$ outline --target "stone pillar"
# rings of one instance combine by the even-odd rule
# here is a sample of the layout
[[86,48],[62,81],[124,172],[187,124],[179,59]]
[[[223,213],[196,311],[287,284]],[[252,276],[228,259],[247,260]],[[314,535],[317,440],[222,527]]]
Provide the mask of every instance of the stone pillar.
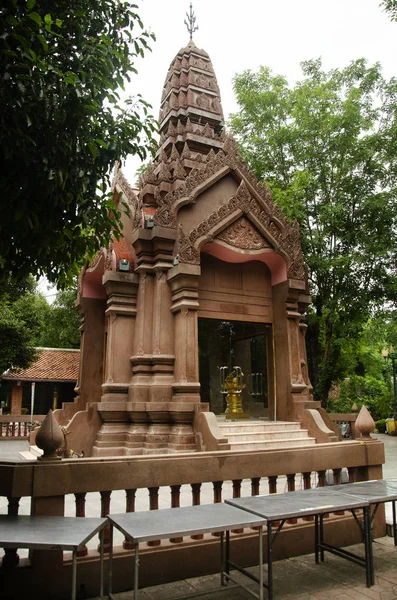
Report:
[[87,402],[100,402],[101,398],[101,387],[103,380],[103,357],[104,337],[105,311],[106,305],[105,300],[89,298],[80,298],[77,306],[83,317],[81,332],[82,333],[79,376],[78,383],[76,387],[77,401],[80,410],[85,410]]
[[172,402],[170,406],[171,419],[174,423],[170,437],[169,446],[170,451],[175,451],[195,449],[195,439],[192,424],[195,411],[200,404],[199,362],[198,357],[198,282],[200,274],[200,267],[195,265],[180,264],[172,268],[168,273],[168,280],[170,284],[172,293],[172,310],[174,325],[175,360],[173,391]]
[[172,390],[174,363],[175,358],[174,353],[174,342],[173,319],[171,311],[171,292],[166,278],[168,269],[156,268],[155,273],[153,296],[153,315],[152,320],[153,324],[152,339],[153,356],[152,361],[152,379],[150,391],[150,402],[170,402],[172,398]]
[[139,273],[139,283],[137,299],[137,313],[133,344],[133,351],[130,359],[132,367],[132,377],[129,388],[129,399],[134,405],[149,402],[149,388],[151,380],[152,335],[153,323],[152,325],[153,311],[153,298],[154,276],[141,269]]
[[273,287],[274,333],[274,338],[276,373],[276,420],[292,420],[296,418],[294,403],[297,396],[302,400],[309,401],[309,383],[307,371],[305,344],[303,332],[306,324],[302,324],[302,315],[299,310],[298,301],[300,295],[305,289],[305,281],[288,280]]
[[138,282],[138,276],[131,273],[109,272],[103,276],[103,282],[107,295],[107,307],[105,313],[107,325],[104,366],[105,364],[104,382],[102,386],[103,395],[101,400],[106,402],[128,400],[128,388],[131,378],[131,365],[130,360],[133,350],[133,343],[136,312],[136,301]]
[[172,306],[171,310],[174,316],[175,361],[173,395],[173,402],[187,404],[200,402],[199,366],[198,359],[198,280],[200,273],[200,267],[195,265],[187,265],[183,264],[174,267],[169,271],[168,276],[172,293]]
[[13,381],[11,391],[11,398],[10,415],[21,415],[22,405],[23,389],[23,385],[21,381]]
[[[171,296],[165,273],[172,267],[174,245],[176,236],[176,230],[156,226],[151,229],[140,229],[133,235],[132,244],[136,253],[136,273],[139,273],[139,282],[137,308],[137,315],[133,353],[131,357],[132,377],[129,389],[129,399],[132,407],[131,420],[135,423],[143,423],[133,427],[133,435],[142,435],[144,453],[158,452],[162,448],[167,448],[171,428],[169,406],[172,396],[173,370],[174,365],[172,317],[171,310]],[[136,427],[140,427],[139,433]]]

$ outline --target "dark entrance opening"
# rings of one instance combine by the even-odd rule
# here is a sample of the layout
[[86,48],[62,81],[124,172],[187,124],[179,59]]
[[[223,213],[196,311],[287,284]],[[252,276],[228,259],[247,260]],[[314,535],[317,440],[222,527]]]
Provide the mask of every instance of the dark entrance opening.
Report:
[[225,397],[222,386],[220,369],[225,366],[230,370],[236,366],[240,367],[244,375],[243,403],[244,411],[252,417],[266,417],[273,418],[272,411],[273,370],[272,365],[272,325],[261,323],[199,318],[198,323],[199,357],[199,370],[201,389],[201,401],[209,403],[211,411],[218,415],[223,413],[225,409]]

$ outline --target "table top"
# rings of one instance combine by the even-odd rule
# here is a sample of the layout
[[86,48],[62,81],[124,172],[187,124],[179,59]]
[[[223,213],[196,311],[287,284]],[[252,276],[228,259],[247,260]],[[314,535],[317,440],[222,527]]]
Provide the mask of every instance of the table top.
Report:
[[104,518],[68,517],[46,516],[18,516],[0,515],[0,547],[9,548],[50,549],[74,550],[83,545],[104,527],[108,521]]
[[[370,503],[385,502],[395,500],[397,499],[397,479],[389,479],[385,480],[375,480],[360,482],[335,485],[327,489],[330,489],[364,499]],[[317,488],[323,490],[328,488]]]
[[136,542],[152,541],[187,535],[196,535],[204,533],[226,531],[237,528],[263,525],[265,520],[251,513],[223,503],[213,504],[130,513],[112,514],[108,516],[110,522],[125,535]]
[[324,488],[307,490],[262,496],[257,496],[228,500],[224,501],[228,504],[252,512],[257,515],[265,518],[269,521],[275,521],[292,518],[323,514],[336,511],[367,507],[369,504],[366,500],[337,491],[331,491],[326,487]]

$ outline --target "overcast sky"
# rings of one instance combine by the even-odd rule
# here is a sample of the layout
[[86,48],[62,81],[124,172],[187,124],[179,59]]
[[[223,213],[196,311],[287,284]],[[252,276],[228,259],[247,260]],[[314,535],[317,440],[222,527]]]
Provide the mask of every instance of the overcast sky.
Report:
[[[397,23],[392,23],[380,7],[380,0],[241,0],[193,0],[193,8],[199,30],[192,36],[195,44],[209,53],[218,81],[225,118],[237,109],[232,88],[233,75],[247,69],[256,70],[260,65],[269,66],[274,73],[285,75],[291,84],[301,77],[300,61],[322,56],[324,69],[346,66],[351,60],[364,57],[371,63],[379,61],[383,67],[384,75],[389,78],[397,74]],[[190,37],[183,21],[189,9],[189,0],[135,0],[144,25],[156,34],[157,41],[152,44],[152,51],[136,63],[139,74],[133,77],[128,91],[133,94],[139,92],[153,107],[153,114],[157,119],[163,84],[170,64],[180,48],[187,45]],[[134,170],[140,165],[140,160],[129,160],[124,170],[131,183],[135,180]]]

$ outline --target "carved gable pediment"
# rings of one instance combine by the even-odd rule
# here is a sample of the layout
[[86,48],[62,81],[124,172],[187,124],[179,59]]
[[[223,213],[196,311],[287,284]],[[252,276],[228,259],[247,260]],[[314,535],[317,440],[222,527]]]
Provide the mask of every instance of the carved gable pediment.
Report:
[[214,241],[218,240],[232,247],[244,250],[255,251],[262,250],[266,248],[271,248],[271,246],[268,242],[246,217],[241,217],[217,235]]

